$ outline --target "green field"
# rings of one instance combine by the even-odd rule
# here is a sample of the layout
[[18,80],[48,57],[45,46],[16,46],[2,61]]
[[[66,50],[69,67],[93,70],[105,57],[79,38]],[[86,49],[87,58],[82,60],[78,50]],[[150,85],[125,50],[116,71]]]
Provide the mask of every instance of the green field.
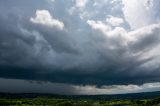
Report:
[[18,99],[14,98],[14,99],[1,98],[0,101],[0,106],[160,106],[160,98],[149,99],[135,100],[124,99],[124,100],[122,99],[116,100],[117,99],[113,100],[100,100],[84,99],[59,99],[55,98],[57,99],[51,98],[24,98]]

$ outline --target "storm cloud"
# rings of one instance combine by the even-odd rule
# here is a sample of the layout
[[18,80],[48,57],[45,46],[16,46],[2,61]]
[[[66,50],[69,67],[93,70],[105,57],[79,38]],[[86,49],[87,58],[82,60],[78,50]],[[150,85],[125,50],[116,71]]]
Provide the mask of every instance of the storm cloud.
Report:
[[[96,87],[100,87],[116,85],[130,85],[134,84],[143,86],[144,83],[152,83],[160,81],[159,74],[160,76],[160,57],[159,53],[160,49],[160,21],[159,6],[160,4],[158,0],[143,0],[139,2],[136,0],[105,0],[101,1],[91,0],[71,0],[66,2],[63,0],[44,0],[40,1],[36,0],[32,1],[18,0],[14,1],[8,0],[2,0],[0,3],[0,67],[0,77],[7,79],[16,79],[28,81],[32,80],[37,81],[45,81],[50,83],[69,84],[70,88],[74,86],[79,87],[79,89],[83,89],[87,86],[97,89]],[[68,94],[76,94],[77,90],[73,93],[68,90]],[[80,85],[86,85],[84,88]],[[131,5],[135,4],[134,7]],[[138,12],[137,10],[142,10]]]

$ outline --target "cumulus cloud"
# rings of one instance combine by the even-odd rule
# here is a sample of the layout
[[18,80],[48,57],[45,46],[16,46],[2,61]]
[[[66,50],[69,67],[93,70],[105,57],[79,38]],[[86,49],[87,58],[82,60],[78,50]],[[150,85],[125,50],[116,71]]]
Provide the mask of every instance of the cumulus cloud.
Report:
[[123,23],[123,19],[118,17],[116,17],[109,15],[107,19],[106,18],[106,22],[112,25],[113,26],[118,26]]
[[64,26],[64,23],[58,20],[53,18],[49,12],[50,11],[44,10],[37,10],[36,12],[36,16],[37,17],[33,18],[34,17],[30,18],[30,21],[36,24],[40,24],[55,28],[62,30],[63,30]]
[[[91,27],[92,29],[100,31],[105,37],[103,37],[109,40],[108,42],[109,42],[107,47],[111,49],[115,52],[115,49],[122,49],[122,48],[126,51],[122,52],[126,55],[125,56],[130,56],[126,58],[128,58],[134,56],[138,56],[137,60],[141,60],[142,61],[146,59],[152,59],[149,62],[156,60],[157,61],[154,56],[158,57],[157,56],[153,51],[157,50],[158,49],[159,51],[159,47],[157,44],[159,40],[159,36],[160,26],[159,24],[153,24],[149,26],[143,27],[133,31],[128,31],[124,29],[121,27],[117,27],[113,29],[111,28],[108,30],[105,29],[109,27],[107,25],[101,22],[100,21],[98,25],[95,20],[94,22],[92,19],[92,21],[88,21],[88,23]],[[153,70],[158,70],[156,69],[160,67],[154,67],[154,69],[152,68],[152,72],[149,68],[149,70],[146,68],[145,67],[148,62],[145,62],[145,60],[144,63],[138,65],[140,66],[134,66],[135,69],[132,68],[132,70],[138,70],[136,71],[131,71],[132,75],[136,74],[137,76],[138,72],[140,74],[141,72],[148,70],[146,74],[150,74],[154,71]],[[152,54],[152,56],[150,52],[154,53]],[[149,64],[151,65],[153,65],[154,64]],[[156,63],[159,64],[159,62]],[[142,70],[145,69],[146,69],[146,70]],[[124,58],[126,57],[122,57]],[[151,67],[153,66],[149,66]]]
[[[141,85],[145,83],[160,82],[159,74],[160,75],[159,69],[160,59],[159,51],[160,51],[159,41],[160,35],[159,15],[157,11],[159,1],[154,0],[148,1],[143,0],[139,2],[131,0],[129,1],[122,0],[107,1],[109,0],[97,1],[96,0],[90,1],[83,1],[64,2],[60,0],[57,0],[53,3],[45,1],[47,0],[40,1],[36,0],[34,1],[17,0],[17,2],[0,1],[0,12],[4,13],[0,15],[0,59],[0,77],[3,78],[20,79],[29,80],[44,81],[56,83],[70,84],[73,87],[69,87],[69,89],[76,89],[87,92],[91,89],[90,95],[95,91],[98,93],[108,93],[113,91],[107,89],[113,85],[117,87],[111,87],[113,89],[130,89],[132,90],[142,88],[137,84]],[[74,6],[74,14],[67,13]],[[97,88],[97,86],[104,86],[101,88]],[[135,3],[135,7],[131,6]],[[153,12],[154,8],[156,12]],[[140,10],[140,13],[136,12]],[[84,92],[80,93],[84,95]],[[104,92],[102,92],[104,87]],[[87,86],[80,86],[85,85]]]
[[126,19],[130,25],[133,29],[142,27],[153,23],[157,23],[159,20],[159,12],[158,10],[160,9],[159,6],[160,3],[159,0],[140,0],[142,1],[134,0],[129,0],[131,1],[126,0],[122,0],[123,6],[124,4],[123,11],[124,15]]
[[98,30],[99,30],[104,33],[112,29],[111,28],[111,27],[107,25],[101,21],[88,20],[87,22],[93,29]]
[[81,14],[80,13],[81,17],[80,15],[81,18],[83,13],[83,16],[85,12],[84,11],[86,10],[84,10],[88,1],[89,0],[73,0],[73,4],[74,3],[72,7],[68,9],[68,12],[72,15],[75,13],[80,12]]

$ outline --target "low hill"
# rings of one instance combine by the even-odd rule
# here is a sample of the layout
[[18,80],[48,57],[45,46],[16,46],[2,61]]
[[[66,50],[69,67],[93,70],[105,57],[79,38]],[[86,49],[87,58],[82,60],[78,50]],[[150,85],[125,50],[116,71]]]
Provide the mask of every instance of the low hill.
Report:
[[122,94],[106,95],[61,95],[53,94],[37,93],[0,93],[0,98],[35,98],[40,97],[51,98],[55,98],[70,99],[94,99],[98,100],[99,99],[105,99],[103,100],[108,99],[106,100],[111,99],[147,99],[151,98],[160,97],[160,91],[156,91],[158,92],[150,92],[136,93]]

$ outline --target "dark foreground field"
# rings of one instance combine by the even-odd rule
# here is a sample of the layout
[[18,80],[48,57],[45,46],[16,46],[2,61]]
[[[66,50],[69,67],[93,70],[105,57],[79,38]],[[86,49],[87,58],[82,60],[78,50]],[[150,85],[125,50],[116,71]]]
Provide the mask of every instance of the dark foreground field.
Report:
[[65,96],[61,95],[45,94],[14,94],[4,93],[0,93],[0,106],[160,106],[160,92],[154,92],[152,93],[142,93],[132,94],[114,95],[100,95],[76,96]]

